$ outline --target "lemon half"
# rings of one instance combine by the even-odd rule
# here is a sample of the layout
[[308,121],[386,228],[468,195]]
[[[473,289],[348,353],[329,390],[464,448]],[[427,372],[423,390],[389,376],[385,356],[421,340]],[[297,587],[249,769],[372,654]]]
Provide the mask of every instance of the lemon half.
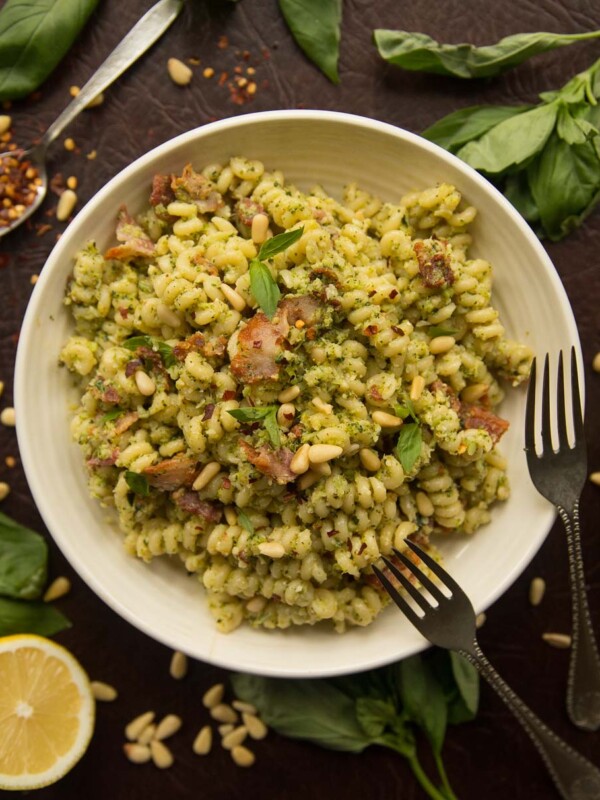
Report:
[[34,635],[16,635],[0,638],[0,788],[7,790],[35,789],[55,782],[71,769],[87,749],[94,727],[95,705],[86,673],[74,657],[65,649],[51,640]]

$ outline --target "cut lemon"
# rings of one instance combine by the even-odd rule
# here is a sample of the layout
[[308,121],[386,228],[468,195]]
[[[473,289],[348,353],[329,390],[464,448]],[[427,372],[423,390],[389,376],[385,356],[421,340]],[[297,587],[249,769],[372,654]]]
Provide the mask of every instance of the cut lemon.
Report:
[[0,789],[11,790],[34,789],[55,782],[69,771],[85,752],[93,731],[95,706],[88,678],[82,667],[69,652],[52,641],[35,635],[17,635],[0,638]]

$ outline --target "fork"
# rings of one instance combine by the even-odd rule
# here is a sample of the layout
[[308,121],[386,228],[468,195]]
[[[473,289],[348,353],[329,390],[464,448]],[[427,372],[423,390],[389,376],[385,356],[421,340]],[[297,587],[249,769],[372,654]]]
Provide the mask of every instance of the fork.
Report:
[[542,722],[500,677],[480,649],[476,635],[475,611],[467,595],[443,568],[433,558],[408,539],[406,544],[437,579],[439,584],[434,582],[427,574],[398,550],[393,551],[405,570],[418,581],[434,600],[434,605],[389,558],[382,557],[388,569],[423,613],[419,614],[408,601],[396,588],[388,576],[374,565],[373,570],[395,603],[419,632],[434,645],[457,652],[472,663],[518,719],[540,754],[563,800],[597,800],[600,796],[600,771],[559,737]]
[[551,434],[549,356],[545,357],[542,385],[541,414],[541,440],[543,451],[538,456],[535,443],[536,361],[533,361],[527,399],[525,430],[526,457],[530,475],[537,490],[556,507],[566,529],[572,604],[572,641],[567,688],[567,711],[572,722],[583,730],[593,731],[600,728],[600,659],[591,620],[586,593],[578,510],[579,499],[587,477],[587,461],[580,398],[577,364],[573,347],[570,368],[572,417],[574,444],[570,448],[568,439],[563,352],[559,353],[556,395],[557,440]]

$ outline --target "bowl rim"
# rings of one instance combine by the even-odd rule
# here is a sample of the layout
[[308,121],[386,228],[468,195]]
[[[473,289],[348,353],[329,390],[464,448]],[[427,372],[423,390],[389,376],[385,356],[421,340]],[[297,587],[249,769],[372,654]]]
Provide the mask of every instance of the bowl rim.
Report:
[[[355,114],[326,110],[295,109],[255,112],[208,123],[184,132],[156,146],[136,159],[120,171],[92,196],[66,229],[74,230],[94,214],[95,207],[121,183],[144,169],[164,154],[188,142],[221,131],[264,123],[294,121],[345,124],[403,140],[449,162],[501,205],[528,240],[546,267],[546,278],[551,281],[553,290],[562,298],[566,326],[565,333],[574,345],[579,365],[582,395],[585,400],[584,372],[581,346],[572,309],[562,282],[548,254],[526,221],[497,189],[470,166],[436,144],[419,135],[388,123]],[[20,454],[28,484],[38,511],[52,537],[71,566],[100,599],[121,617],[156,641],[179,650],[181,645],[170,634],[170,630],[157,630],[147,621],[139,617],[103,586],[101,578],[71,550],[68,539],[63,535],[57,514],[47,499],[35,465],[36,457],[33,442],[26,435],[19,409],[24,403],[27,373],[26,352],[35,328],[34,320],[40,312],[49,275],[64,257],[72,258],[67,237],[63,235],[50,252],[33,291],[23,319],[16,357],[14,381],[14,404],[17,411],[17,435]],[[346,670],[338,666],[300,669],[291,663],[287,669],[245,666],[245,671],[280,677],[326,677],[375,668],[426,649],[430,645],[423,639],[406,648],[401,656],[380,657],[367,651],[357,656],[358,666],[354,663]],[[486,601],[485,609],[499,598],[526,569],[544,542],[556,518],[555,508],[549,503],[543,514],[543,535],[530,542],[519,561],[506,572]],[[222,668],[239,669],[239,664],[226,655],[222,656],[209,650],[203,657],[193,656]]]

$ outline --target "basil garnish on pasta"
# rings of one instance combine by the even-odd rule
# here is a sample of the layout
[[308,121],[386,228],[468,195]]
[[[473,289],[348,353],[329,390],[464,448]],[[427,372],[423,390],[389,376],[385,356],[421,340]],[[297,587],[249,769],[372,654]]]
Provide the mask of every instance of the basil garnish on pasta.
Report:
[[250,519],[244,511],[240,509],[237,509],[237,515],[239,524],[245,529],[248,533],[253,534],[255,531],[254,527]]
[[277,406],[269,406],[265,407],[258,407],[231,409],[226,412],[239,421],[246,422],[262,421],[267,432],[272,445],[277,448],[281,446],[281,441],[280,432],[276,417],[277,411]]
[[125,473],[125,479],[130,489],[136,494],[143,496],[148,496],[150,491],[147,478],[144,475],[128,470]]
[[159,353],[165,366],[170,367],[176,364],[177,360],[174,355],[172,347],[165,342],[150,336],[144,335],[132,337],[123,342],[123,347],[129,350],[134,351],[141,347],[146,347]]
[[395,449],[396,454],[405,472],[410,472],[412,469],[421,452],[422,437],[420,425],[415,422],[402,425],[400,430],[397,443]]
[[279,234],[266,241],[259,250],[258,257],[251,260],[249,267],[251,291],[262,311],[270,318],[274,316],[281,294],[279,288],[268,267],[263,262],[284,251],[302,236],[305,228],[302,227]]

